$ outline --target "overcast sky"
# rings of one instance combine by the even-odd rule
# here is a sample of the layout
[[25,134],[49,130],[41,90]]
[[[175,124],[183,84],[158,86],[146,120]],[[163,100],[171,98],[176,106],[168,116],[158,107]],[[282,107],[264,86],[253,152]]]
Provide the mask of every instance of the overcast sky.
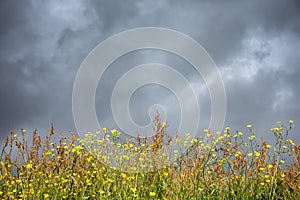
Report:
[[[4,136],[12,126],[16,129],[24,128],[30,131],[36,128],[44,135],[53,122],[58,132],[76,131],[72,114],[72,90],[76,74],[83,60],[96,45],[112,35],[129,29],[149,26],[170,28],[191,36],[204,47],[218,66],[225,84],[227,99],[227,112],[225,124],[235,130],[245,130],[245,126],[250,123],[257,128],[257,133],[267,138],[270,133],[269,129],[279,120],[286,121],[293,119],[296,125],[292,138],[299,142],[300,118],[300,80],[300,0],[254,0],[248,1],[232,0],[220,1],[214,0],[160,1],[138,0],[140,1],[92,0],[65,1],[57,0],[46,1],[0,0],[0,138]],[[177,69],[186,76],[193,86],[204,92],[198,95],[202,122],[200,127],[205,128],[210,117],[210,99],[201,77],[197,75],[185,61],[175,56],[162,51],[144,50],[145,51],[131,53],[118,59],[107,71],[99,83],[96,98],[96,107],[99,120],[103,126],[113,126],[110,110],[110,96],[116,80],[127,70],[136,65],[148,62],[164,63]],[[147,86],[136,92],[132,98],[130,106],[133,118],[141,125],[147,121],[148,108],[155,103],[165,104],[168,111],[168,120],[171,130],[176,129],[179,109],[175,97],[166,89],[155,86]]]

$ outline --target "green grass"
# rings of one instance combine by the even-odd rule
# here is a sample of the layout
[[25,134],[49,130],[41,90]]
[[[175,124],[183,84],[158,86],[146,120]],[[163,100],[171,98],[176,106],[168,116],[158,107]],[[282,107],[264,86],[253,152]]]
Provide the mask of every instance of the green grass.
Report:
[[[178,135],[173,138],[168,135],[166,123],[160,123],[159,116],[156,116],[155,125],[159,131],[149,140],[140,137],[134,138],[124,138],[119,131],[105,129],[95,133],[87,133],[84,138],[78,138],[75,133],[68,136],[61,135],[60,141],[56,143],[51,140],[54,133],[53,126],[44,140],[34,131],[29,142],[27,140],[29,133],[22,129],[19,134],[12,131],[2,143],[2,148],[0,168],[0,199],[300,199],[300,147],[287,137],[295,124],[292,120],[286,125],[280,122],[270,132],[276,139],[275,144],[267,144],[265,140],[260,140],[255,137],[255,132],[251,125],[248,125],[249,133],[233,132],[227,127],[222,133],[212,133],[208,130],[204,130],[205,136],[194,139],[188,134],[180,141]],[[178,150],[173,151],[170,155],[156,154],[173,142],[177,145],[185,146],[188,150],[184,154]],[[135,154],[144,155],[144,159],[136,160]],[[109,166],[111,162],[119,163],[118,167]],[[122,165],[125,171],[119,170]],[[170,164],[169,160],[176,160]]]

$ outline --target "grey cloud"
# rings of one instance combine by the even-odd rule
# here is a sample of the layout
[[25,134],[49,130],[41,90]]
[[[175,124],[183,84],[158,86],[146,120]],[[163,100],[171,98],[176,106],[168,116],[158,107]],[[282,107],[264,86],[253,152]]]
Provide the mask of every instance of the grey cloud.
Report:
[[[247,123],[252,123],[262,130],[272,125],[277,120],[293,118],[298,122],[300,110],[298,103],[299,95],[299,59],[296,54],[299,50],[299,46],[293,44],[299,43],[300,19],[300,3],[296,0],[236,1],[232,0],[226,1],[173,1],[115,1],[96,0],[71,2],[67,1],[24,1],[2,0],[0,4],[0,128],[1,136],[13,125],[18,128],[24,126],[46,130],[53,121],[58,131],[74,130],[71,105],[73,83],[77,70],[85,57],[97,44],[113,34],[132,28],[147,26],[160,26],[177,30],[189,35],[205,47],[208,52],[220,67],[226,83],[228,102],[228,111],[227,124],[239,128]],[[154,60],[174,66],[190,79],[196,85],[201,83],[200,77],[193,75],[194,71],[187,68],[192,67],[169,55],[152,54],[148,52],[144,55],[140,54],[126,59],[122,59],[109,69],[103,81],[99,83],[99,90],[103,95],[97,95],[97,112],[109,113],[109,96],[114,83],[121,74],[134,65]],[[149,99],[154,92],[138,92],[134,101],[138,111],[157,99]],[[203,109],[202,116],[209,115],[209,95],[205,93],[201,102]],[[248,70],[252,61],[256,72],[250,75],[248,79],[238,74]],[[254,48],[245,41],[252,38],[258,38],[262,42]],[[292,94],[279,101],[279,91],[288,91]],[[99,118],[106,123],[110,123],[109,117],[99,114]],[[166,100],[170,94],[162,92],[162,97]],[[235,60],[245,60],[245,66],[238,66],[243,63]],[[139,112],[135,111],[133,115],[137,118]],[[272,105],[279,103],[275,110]],[[250,48],[249,52],[244,50]]]

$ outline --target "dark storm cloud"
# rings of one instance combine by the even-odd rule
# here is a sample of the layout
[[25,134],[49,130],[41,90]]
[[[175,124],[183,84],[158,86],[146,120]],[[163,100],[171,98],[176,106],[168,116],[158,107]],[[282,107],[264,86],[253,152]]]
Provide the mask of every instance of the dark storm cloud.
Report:
[[[0,4],[0,129],[1,135],[13,125],[18,128],[22,127],[46,130],[50,123],[54,122],[58,131],[74,130],[71,106],[73,82],[77,71],[84,58],[97,44],[113,34],[132,28],[148,26],[158,26],[175,29],[191,36],[204,46],[220,68],[225,84],[228,100],[228,110],[226,124],[238,128],[250,122],[262,129],[271,125],[277,120],[293,118],[297,122],[300,111],[298,100],[300,96],[299,89],[299,50],[300,24],[300,2],[295,0],[236,1],[232,0],[224,1],[178,1],[134,1],[98,0],[82,1],[26,1],[2,0]],[[148,56],[138,54],[122,64],[131,66],[139,62],[135,60],[148,61],[152,59],[171,65],[178,62],[166,54],[160,57],[156,54]],[[116,65],[106,77],[103,84],[109,86],[101,92],[108,94],[121,69]],[[202,84],[198,77],[192,77],[193,71],[187,69],[186,73],[194,82],[196,86]],[[204,106],[204,115],[209,113],[208,109]],[[103,99],[99,99],[98,103],[108,103]],[[106,111],[110,107],[97,107]],[[202,101],[207,103],[207,97],[203,97]],[[139,110],[143,104],[136,105]],[[145,99],[151,96],[151,91]],[[164,94],[166,100],[169,94]],[[141,95],[136,94],[140,99]]]

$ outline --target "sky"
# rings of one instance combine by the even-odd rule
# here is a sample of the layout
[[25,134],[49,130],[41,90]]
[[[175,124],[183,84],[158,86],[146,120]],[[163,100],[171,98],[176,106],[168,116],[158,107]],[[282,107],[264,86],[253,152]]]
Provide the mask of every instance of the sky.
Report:
[[[271,138],[270,128],[276,125],[277,120],[287,122],[292,119],[296,122],[291,137],[299,143],[300,119],[300,78],[300,2],[296,0],[253,0],[249,1],[231,0],[224,1],[210,0],[169,0],[153,1],[141,0],[137,1],[97,0],[80,0],[76,1],[58,0],[45,1],[23,0],[0,0],[0,136],[1,140],[13,127],[16,131],[25,128],[30,132],[36,128],[40,134],[45,135],[53,122],[57,132],[76,132],[72,111],[72,92],[76,74],[82,62],[92,49],[104,40],[117,33],[135,28],[148,27],[161,27],[176,30],[189,36],[202,45],[217,65],[224,82],[227,100],[227,112],[224,126],[229,126],[233,130],[239,130],[247,132],[246,125],[250,123],[257,129],[257,134],[266,138]],[[201,76],[180,57],[158,50],[140,50],[121,57],[110,66],[99,82],[96,95],[96,107],[98,119],[102,125],[111,128],[115,126],[110,108],[110,101],[112,90],[118,78],[132,67],[142,63],[153,62],[167,64],[186,76],[192,86],[197,89],[201,116],[200,130],[208,126],[211,106],[209,94]],[[170,131],[175,132],[180,119],[178,118],[180,110],[176,99],[168,89],[154,85],[148,85],[136,91],[130,102],[131,117],[139,124],[144,125],[149,122],[148,111],[152,104],[160,103],[166,106]]]

